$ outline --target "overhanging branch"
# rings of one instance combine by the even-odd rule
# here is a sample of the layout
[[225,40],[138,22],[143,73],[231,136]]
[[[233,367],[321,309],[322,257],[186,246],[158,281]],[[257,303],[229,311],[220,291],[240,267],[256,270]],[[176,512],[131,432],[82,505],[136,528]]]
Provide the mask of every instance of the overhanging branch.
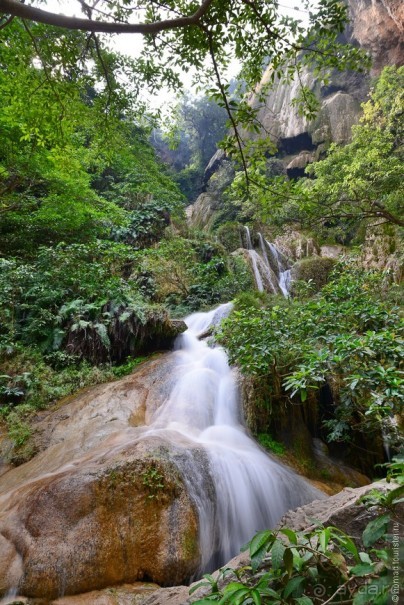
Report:
[[139,23],[135,24],[100,21],[95,21],[90,19],[76,18],[50,12],[31,6],[24,5],[19,0],[0,0],[0,13],[41,23],[60,27],[71,30],[79,30],[102,33],[136,33],[145,35],[150,34],[155,34],[161,31],[185,27],[198,24],[206,13],[214,0],[203,0],[197,10],[192,15],[174,18],[151,23]]

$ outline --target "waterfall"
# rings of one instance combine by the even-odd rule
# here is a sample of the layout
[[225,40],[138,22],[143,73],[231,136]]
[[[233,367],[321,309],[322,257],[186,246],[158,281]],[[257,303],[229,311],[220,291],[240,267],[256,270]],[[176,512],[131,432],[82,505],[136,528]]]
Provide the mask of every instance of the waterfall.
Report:
[[[18,588],[12,587],[14,588],[9,589],[4,596],[4,597],[0,598],[0,605],[12,605],[16,601],[15,597],[17,597],[18,592]],[[20,602],[19,599],[18,602]]]
[[[268,456],[249,435],[242,422],[240,407],[240,397],[235,372],[229,365],[226,353],[221,347],[210,348],[207,343],[197,337],[231,311],[231,303],[207,313],[196,313],[184,319],[189,329],[177,338],[176,347],[178,378],[167,400],[154,416],[148,430],[143,436],[158,434],[178,444],[183,440],[190,455],[185,467],[181,469],[188,491],[196,506],[199,516],[200,546],[202,559],[200,572],[210,571],[223,564],[239,552],[240,547],[251,538],[256,531],[274,526],[288,509],[297,507],[322,495],[300,477]],[[206,480],[206,469],[210,480]]]
[[258,268],[257,258],[258,256],[254,249],[253,249],[249,227],[247,226],[244,227],[246,233],[247,249],[250,257],[253,270],[254,276],[258,291],[263,292],[264,288],[262,278]]
[[[261,292],[264,290],[264,279],[275,294],[281,292],[286,298],[289,296],[291,281],[291,272],[288,261],[279,251],[275,245],[264,239],[261,233],[258,234],[261,256],[253,249],[251,234],[248,226],[244,226],[246,237],[247,250],[250,257],[257,289]],[[269,250],[272,261],[272,266],[268,257],[267,249]]]
[[247,250],[251,250],[253,249],[251,237],[249,228],[248,226],[244,226],[245,232],[246,234]]
[[[265,243],[261,235],[262,242],[262,246],[265,250],[265,244],[268,248],[269,250],[275,266],[275,272],[277,273],[279,281],[279,286],[284,296],[288,298],[291,284],[291,271],[288,267],[288,263],[286,258],[281,254],[275,245],[265,240]],[[267,260],[268,260],[267,254],[266,256]]]
[[270,267],[270,265],[266,249],[265,245],[265,241],[261,233],[258,233],[259,240],[260,244],[260,248],[266,265],[269,267]]
[[[94,568],[94,577],[88,576],[91,590],[104,586],[103,572],[112,579],[113,558],[117,557],[116,577],[131,580],[148,573],[154,555],[165,578],[177,577],[175,566],[179,557],[183,563],[188,556],[193,558],[185,572],[178,571],[182,581],[198,577],[223,565],[239,552],[240,547],[253,537],[256,531],[275,526],[286,511],[323,496],[302,478],[270,457],[250,436],[243,423],[236,371],[229,366],[227,355],[221,347],[211,347],[202,336],[231,311],[231,303],[205,313],[197,313],[185,318],[188,329],[177,338],[174,351],[154,361],[131,379],[125,378],[120,388],[100,388],[73,403],[60,420],[59,412],[50,422],[52,441],[49,448],[5,477],[0,498],[0,547],[10,544],[11,554],[3,558],[8,569],[0,569],[0,591],[14,601],[19,593],[34,591],[41,597],[51,593],[61,596],[75,594],[81,586],[81,576]],[[159,487],[161,491],[151,507],[143,479],[148,459],[167,471],[167,501],[165,497],[165,480]],[[142,561],[145,532],[155,532],[160,519],[162,525],[161,552],[145,553],[144,568]],[[195,542],[195,519],[198,525],[198,551]],[[134,547],[139,562],[131,559]],[[67,497],[66,510],[59,499]],[[121,486],[121,473],[128,478]],[[48,558],[48,545],[55,550]],[[188,555],[188,539],[193,541]]]
[[280,272],[279,285],[279,286],[284,296],[287,297],[289,296],[290,288],[292,279],[291,278],[291,271],[292,270],[288,269]]

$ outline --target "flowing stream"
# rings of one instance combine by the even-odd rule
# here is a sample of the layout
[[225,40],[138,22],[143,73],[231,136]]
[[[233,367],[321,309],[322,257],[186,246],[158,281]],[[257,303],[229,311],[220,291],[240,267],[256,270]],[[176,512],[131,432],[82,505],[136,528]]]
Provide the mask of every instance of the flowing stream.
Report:
[[249,435],[242,422],[240,407],[240,399],[235,370],[229,367],[227,356],[221,347],[211,348],[207,342],[198,338],[230,312],[232,304],[227,304],[207,313],[197,313],[185,318],[188,330],[177,339],[176,345],[178,361],[179,377],[167,401],[157,412],[150,428],[151,432],[172,432],[170,438],[178,440],[173,433],[179,433],[206,453],[214,496],[207,490],[197,464],[185,470],[184,477],[190,494],[198,508],[200,524],[200,541],[202,557],[201,571],[212,570],[223,564],[239,552],[240,547],[250,539],[256,531],[274,526],[285,512],[321,496],[319,492],[297,475],[268,456]]
[[[146,424],[131,426],[123,419],[131,418],[134,407],[123,397],[112,396],[107,385],[105,395],[99,393],[94,400],[78,399],[80,414],[68,414],[53,426],[54,444],[31,461],[10,471],[10,484],[5,474],[3,481],[5,490],[0,498],[5,510],[0,519],[3,535],[15,535],[12,541],[26,540],[23,526],[25,517],[21,517],[21,531],[18,519],[20,506],[29,493],[38,498],[38,492],[63,489],[70,485],[79,486],[89,469],[114,468],[115,460],[127,460],[119,455],[145,442],[142,452],[147,451],[147,442],[163,444],[169,458],[178,468],[198,515],[200,556],[199,568],[195,570],[194,579],[227,563],[258,530],[275,526],[286,511],[324,496],[303,479],[268,455],[250,436],[243,423],[237,371],[229,366],[227,355],[221,347],[212,347],[206,340],[206,333],[231,312],[232,304],[226,304],[206,313],[195,313],[185,319],[188,329],[177,338],[174,351],[161,359],[160,370],[146,387],[153,400],[153,391],[166,394],[145,418]],[[68,575],[63,562],[69,564],[77,527],[64,521],[63,517],[55,519],[55,527],[68,527],[70,533],[64,542],[55,545],[60,571],[56,577],[59,584],[59,596],[70,593],[78,567],[70,568]],[[30,566],[37,566],[40,573],[47,577],[46,565],[41,563],[41,549],[39,555],[30,553],[26,570],[25,562],[18,553],[10,559],[10,582],[4,585],[7,596],[3,602],[11,601],[30,576]],[[46,543],[52,536],[53,527],[51,523],[44,528],[43,537]],[[94,542],[92,556],[97,561],[98,549],[103,547],[103,540]],[[35,547],[34,541],[29,540],[27,548]],[[126,543],[124,534],[122,538],[123,549]],[[35,509],[30,513],[35,521]],[[80,507],[76,514],[80,520]],[[77,565],[82,563],[79,555]],[[55,575],[54,566],[50,571]]]

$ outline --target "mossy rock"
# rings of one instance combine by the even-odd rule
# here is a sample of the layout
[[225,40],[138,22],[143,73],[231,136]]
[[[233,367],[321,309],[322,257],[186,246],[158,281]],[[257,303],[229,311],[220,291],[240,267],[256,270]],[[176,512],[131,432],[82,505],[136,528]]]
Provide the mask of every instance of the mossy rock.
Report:
[[241,247],[242,245],[241,235],[241,231],[242,227],[240,223],[233,221],[229,221],[222,224],[216,231],[216,236],[220,242],[228,252],[232,252]]
[[292,281],[311,281],[316,291],[320,290],[328,281],[330,273],[336,264],[336,260],[332,258],[310,257],[299,261],[292,267]]

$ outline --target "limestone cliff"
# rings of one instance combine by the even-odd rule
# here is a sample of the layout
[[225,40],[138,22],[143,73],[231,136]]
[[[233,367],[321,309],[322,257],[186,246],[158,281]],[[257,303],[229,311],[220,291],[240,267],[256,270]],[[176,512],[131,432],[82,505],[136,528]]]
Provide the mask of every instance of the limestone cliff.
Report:
[[[307,71],[302,74],[302,83],[314,91],[320,102],[320,109],[316,118],[311,122],[299,115],[292,103],[298,92],[300,83],[296,80],[287,85],[278,80],[265,96],[265,102],[259,101],[259,94],[271,78],[272,68],[268,67],[264,74],[261,82],[250,98],[250,104],[258,110],[258,119],[262,126],[261,133],[246,136],[271,136],[278,148],[278,155],[288,175],[293,178],[302,176],[307,165],[323,156],[326,149],[331,142],[346,143],[350,140],[352,125],[358,122],[361,112],[361,103],[366,100],[370,87],[372,77],[378,75],[384,66],[404,64],[404,7],[400,0],[348,0],[350,20],[341,40],[359,46],[368,52],[372,59],[371,73],[341,72],[334,71],[328,86],[322,86],[312,73]],[[225,160],[223,152],[219,151],[211,160],[205,171],[206,189],[209,193],[209,199],[204,195],[197,201],[189,212],[190,222],[201,228],[208,226],[212,223],[212,216],[221,203],[221,188],[215,189],[214,181]]]

